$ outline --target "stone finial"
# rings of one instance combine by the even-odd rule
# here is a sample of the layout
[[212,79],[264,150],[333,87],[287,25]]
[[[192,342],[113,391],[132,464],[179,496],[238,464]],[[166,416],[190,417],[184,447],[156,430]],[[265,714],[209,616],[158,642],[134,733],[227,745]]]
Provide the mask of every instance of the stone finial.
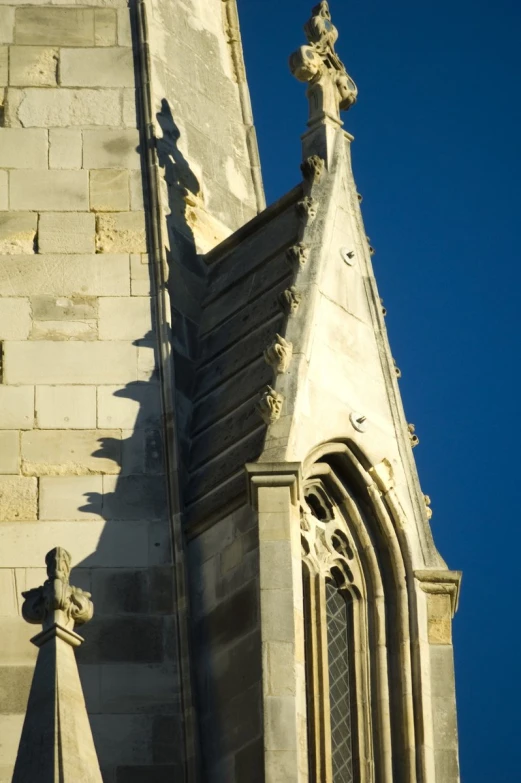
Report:
[[30,623],[42,623],[43,629],[31,641],[39,648],[13,775],[11,783],[25,783],[44,780],[48,783],[103,783],[76,662],[74,649],[84,641],[74,630],[74,625],[83,624],[93,617],[93,609],[90,594],[70,585],[71,555],[61,547],[55,547],[45,557],[48,577],[41,587],[24,592],[23,617]]
[[292,73],[298,80],[309,84],[308,95],[310,106],[309,125],[322,121],[327,117],[340,123],[340,110],[347,110],[355,103],[357,95],[357,87],[348,74],[344,65],[335,51],[335,44],[338,38],[338,31],[332,22],[328,2],[323,1],[313,7],[311,17],[304,27],[308,44],[301,47],[290,56],[290,68]]
[[409,423],[407,427],[408,432],[411,445],[412,448],[416,447],[419,443],[420,442],[418,437],[415,433],[415,425],[411,423]]
[[264,358],[267,364],[273,367],[277,373],[281,374],[286,372],[289,367],[292,358],[293,348],[292,343],[287,341],[277,333],[273,342],[264,352]]
[[90,599],[90,593],[84,591],[69,584],[69,578],[71,567],[71,556],[66,550],[60,547],[56,547],[47,554],[45,559],[48,578],[41,587],[32,589],[22,593],[25,600],[22,606],[22,613],[25,620],[30,623],[43,625],[44,631],[56,625],[71,632],[75,625],[80,625],[89,621],[93,615],[93,605]]
[[320,181],[325,168],[325,160],[315,153],[304,160],[300,167],[304,179],[312,184],[312,183]]
[[289,315],[294,315],[298,310],[301,300],[301,296],[295,286],[291,286],[279,295],[278,300],[283,312]]
[[256,407],[257,411],[266,424],[270,424],[278,420],[281,414],[284,397],[269,385],[268,385],[262,395]]

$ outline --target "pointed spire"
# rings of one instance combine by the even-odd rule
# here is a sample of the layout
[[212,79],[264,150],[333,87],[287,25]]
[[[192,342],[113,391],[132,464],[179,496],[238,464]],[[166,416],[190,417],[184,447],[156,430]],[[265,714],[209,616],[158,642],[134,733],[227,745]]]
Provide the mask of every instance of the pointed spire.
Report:
[[18,783],[103,783],[97,758],[73,649],[84,641],[74,630],[74,626],[83,624],[93,617],[93,609],[90,594],[69,584],[71,555],[58,546],[46,555],[47,579],[42,586],[23,593],[25,600],[21,611],[26,622],[42,625],[42,631],[31,640],[39,649],[12,782]]
[[323,0],[312,9],[312,15],[304,27],[308,44],[300,48],[290,56],[290,68],[294,76],[300,81],[308,83],[309,115],[308,125],[311,127],[329,120],[340,124],[340,110],[347,110],[355,103],[357,95],[357,87],[348,74],[344,65],[335,51],[335,44],[338,38],[338,31],[332,22],[328,2]]

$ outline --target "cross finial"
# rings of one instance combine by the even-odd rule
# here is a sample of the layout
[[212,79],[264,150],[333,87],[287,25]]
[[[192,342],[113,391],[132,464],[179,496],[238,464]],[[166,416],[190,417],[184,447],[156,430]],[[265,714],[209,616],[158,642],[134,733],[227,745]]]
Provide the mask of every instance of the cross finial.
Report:
[[309,126],[322,122],[328,117],[340,124],[340,110],[347,110],[355,103],[357,95],[357,87],[348,74],[344,65],[334,50],[339,32],[332,22],[328,2],[323,0],[312,9],[312,15],[304,27],[308,42],[290,56],[290,68],[293,74],[298,80],[309,84],[308,93],[310,107]]

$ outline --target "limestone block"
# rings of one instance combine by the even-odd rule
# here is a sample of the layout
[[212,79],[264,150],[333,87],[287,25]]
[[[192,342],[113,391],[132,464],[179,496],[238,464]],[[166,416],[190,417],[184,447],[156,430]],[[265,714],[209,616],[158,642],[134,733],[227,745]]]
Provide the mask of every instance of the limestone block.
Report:
[[86,46],[93,45],[95,40],[94,9],[20,7],[16,9],[15,43],[22,44],[37,44],[63,46]]
[[129,128],[135,128],[138,121],[136,114],[137,94],[135,89],[126,87],[122,91],[123,104],[122,111],[122,122],[124,127]]
[[36,388],[35,413],[38,427],[44,429],[94,429],[96,425],[96,388],[92,386],[40,386]]
[[[102,485],[102,476],[88,475],[90,476],[53,478],[41,477],[40,482],[40,520],[65,520],[69,521],[74,519],[89,520],[99,519],[101,515]],[[73,556],[80,557],[76,547],[71,550]]]
[[[24,713],[19,714],[3,715],[0,716],[0,735],[2,739],[0,746],[0,770],[5,764],[14,767],[24,719]],[[28,638],[26,643],[31,646]],[[5,780],[11,781],[11,776]],[[3,781],[1,774],[0,781]]]
[[11,46],[10,51],[10,58],[9,81],[10,85],[22,87],[29,86],[52,87],[57,85],[57,74],[59,57],[58,50],[50,47],[30,46]]
[[[86,129],[83,134],[84,140],[83,164],[85,169],[140,169],[140,158],[137,151],[139,146],[139,135],[136,129],[123,129],[119,130],[111,129],[100,130],[96,129]],[[113,123],[98,123],[109,125]],[[81,92],[89,92],[85,90]]]
[[25,475],[45,476],[76,475],[119,472],[121,461],[121,432],[113,430],[33,430],[22,433],[21,440],[22,470]]
[[29,521],[36,520],[37,516],[37,479],[20,476],[8,476],[0,476],[0,522],[9,521]]
[[122,252],[135,253],[147,253],[145,222],[144,212],[138,212],[129,212],[107,213],[98,215],[96,219],[96,248],[98,253],[118,253]]
[[[6,569],[0,569],[0,615],[3,623],[6,617],[14,617],[18,618],[19,614],[19,585],[17,584],[16,573],[14,569]],[[5,661],[3,653],[3,644],[0,647],[0,663]]]
[[428,595],[428,639],[431,644],[451,644],[452,638],[452,612],[451,597],[447,594],[442,593]]
[[128,211],[130,207],[129,198],[129,174],[127,170],[101,169],[90,171],[90,207],[92,210],[108,212],[124,211]]
[[143,519],[156,520],[166,519],[167,511],[166,482],[164,476],[136,475],[126,476],[104,475],[103,480],[103,515],[106,519],[127,520],[139,520]]
[[137,380],[136,347],[128,342],[79,342],[75,343],[61,342],[24,342],[12,341],[4,344],[4,382],[10,384],[73,384],[86,385],[119,384]]
[[60,57],[60,82],[62,86],[77,87],[129,87],[134,85],[133,53],[131,49],[116,47],[108,47],[101,49],[94,48],[74,49],[62,49]]
[[122,765],[152,764],[151,725],[150,717],[146,715],[115,715],[100,714],[90,716],[90,721],[97,753],[101,764]]
[[147,338],[152,329],[151,302],[150,297],[104,297],[99,300],[99,336],[101,340],[133,340]]
[[2,666],[0,669],[0,714],[23,714],[26,708],[33,671],[33,666]]
[[0,46],[0,87],[5,87],[8,83],[8,46]]
[[80,322],[74,321],[70,322],[66,321],[34,321],[31,329],[30,339],[35,340],[52,340],[59,341],[70,340],[93,341],[97,340],[97,322],[94,320]]
[[0,7],[0,43],[12,43],[13,39],[14,25],[14,14],[15,8],[6,6],[4,7]]
[[19,470],[20,464],[19,460],[20,446],[20,435],[18,431],[14,430],[4,430],[0,432],[0,474],[19,474]]
[[19,122],[25,128],[37,128],[83,126],[119,126],[122,122],[122,110],[119,91],[115,89],[80,89],[52,88],[42,89],[29,87],[25,89],[14,88],[10,90],[10,98],[7,108],[7,121],[10,126]]
[[34,419],[34,386],[20,386],[12,387],[0,384],[0,429],[29,429],[33,427]]
[[8,172],[0,170],[0,211],[7,210],[8,208]]
[[10,204],[12,209],[51,211],[85,211],[89,209],[88,196],[88,171],[22,171],[11,171],[10,178]]
[[129,9],[125,8],[121,8],[117,10],[118,18],[118,42],[119,46],[125,46],[132,47],[132,38]]
[[130,172],[130,207],[132,211],[144,209],[144,204],[143,181],[142,174],[140,170]]
[[37,230],[38,217],[36,214],[28,212],[11,212],[0,215],[0,255],[30,254],[35,252],[35,242]]
[[101,670],[101,700],[103,711],[116,714],[127,713],[158,713],[162,707],[171,710],[178,697],[176,690],[176,675],[172,664],[141,665],[133,663],[115,663],[102,665]]
[[265,747],[269,750],[292,750],[297,748],[297,741],[295,699],[290,696],[264,696],[265,724]]
[[[59,297],[79,297],[103,295],[110,296],[126,296],[130,295],[129,266],[128,256],[122,255],[89,256],[79,255],[70,256],[64,255],[51,255],[44,257],[34,256],[5,256],[0,265],[0,296],[38,295],[42,294]],[[59,320],[58,315],[51,320]]]
[[47,131],[42,129],[0,128],[0,167],[15,169],[47,169]]
[[132,430],[137,427],[157,427],[161,417],[161,403],[159,389],[157,385],[144,382],[137,382],[123,387],[119,386],[100,386],[97,391],[98,409],[98,428],[120,428]]
[[117,21],[117,13],[115,9],[105,8],[101,8],[95,10],[95,46],[111,46],[116,43]]
[[151,292],[151,269],[148,262],[148,255],[145,254],[141,255],[131,255],[131,292],[132,296],[148,296]]
[[52,169],[80,169],[82,165],[82,143],[81,130],[72,128],[51,128],[49,131],[49,167]]
[[45,295],[41,295],[31,297],[31,306],[33,318],[42,321],[84,321],[90,319],[97,319],[97,303],[98,301],[96,297],[78,295],[70,297],[60,297]]
[[50,213],[41,214],[38,229],[38,247],[40,253],[93,253],[95,249],[95,219],[93,214],[88,212],[82,213]]
[[0,340],[18,340],[27,339],[31,324],[31,318],[29,302],[27,299],[17,298],[0,298]]
[[149,344],[151,345],[142,345],[138,347],[138,367],[137,372],[139,381],[149,381],[157,379],[159,367],[155,345]]

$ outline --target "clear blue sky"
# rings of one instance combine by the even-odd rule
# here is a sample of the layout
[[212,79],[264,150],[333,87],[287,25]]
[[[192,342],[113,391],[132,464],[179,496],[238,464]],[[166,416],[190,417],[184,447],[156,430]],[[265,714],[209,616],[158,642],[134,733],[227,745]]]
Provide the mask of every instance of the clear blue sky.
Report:
[[[408,419],[416,424],[421,443],[415,451],[424,491],[432,496],[434,540],[450,567],[464,571],[461,601],[454,628],[462,776],[463,783],[510,783],[521,779],[520,699],[521,657],[519,553],[521,549],[521,522],[517,503],[521,464],[519,303],[521,296],[520,230],[521,182],[521,1],[514,0],[331,0],[333,20],[341,33],[337,49],[359,88],[359,103],[343,118],[356,139],[353,149],[355,176],[361,193],[366,230],[378,252],[373,261],[381,295],[389,312],[387,320],[393,352],[403,373],[401,387]],[[313,0],[239,0],[243,39],[268,201],[272,201],[299,181],[300,135],[305,128],[307,106],[303,87],[288,74],[287,55],[304,41],[302,29]]]

